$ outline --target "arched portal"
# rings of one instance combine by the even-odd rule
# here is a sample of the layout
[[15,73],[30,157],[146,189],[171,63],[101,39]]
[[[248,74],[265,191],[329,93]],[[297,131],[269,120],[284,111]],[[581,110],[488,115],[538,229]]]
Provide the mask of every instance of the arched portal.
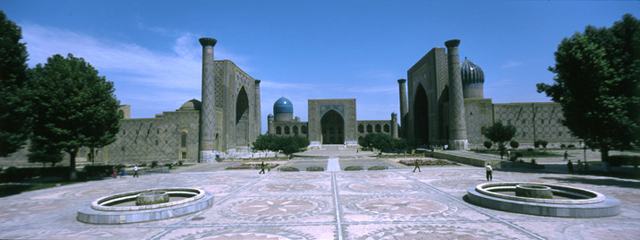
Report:
[[322,141],[323,144],[344,144],[344,120],[342,116],[338,112],[334,110],[330,110],[323,115],[321,119],[321,123]]
[[415,136],[417,143],[422,144],[429,144],[429,130],[428,107],[428,101],[425,89],[421,84],[419,84],[415,95],[414,108],[413,110],[414,114]]
[[246,91],[244,87],[242,87],[239,92],[237,96],[236,105],[236,111],[235,142],[237,147],[247,146],[249,142],[249,102],[248,97]]

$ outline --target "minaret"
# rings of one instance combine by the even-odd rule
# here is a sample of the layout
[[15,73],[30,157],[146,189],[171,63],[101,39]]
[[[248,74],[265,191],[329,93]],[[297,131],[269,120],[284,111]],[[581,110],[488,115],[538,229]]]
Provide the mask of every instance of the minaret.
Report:
[[401,137],[405,137],[407,136],[406,131],[407,128],[408,130],[408,121],[407,123],[408,112],[406,83],[406,79],[401,79],[397,80],[399,84],[400,104],[400,119],[403,132],[397,134]]
[[268,117],[268,129],[267,133],[270,134],[275,134],[274,117],[274,115],[273,114],[269,114]]
[[391,134],[394,139],[397,139],[398,137],[398,127],[397,114],[398,113],[392,112],[391,117]]
[[219,149],[215,146],[217,135],[215,131],[215,99],[214,66],[214,53],[213,48],[217,42],[217,40],[212,38],[200,38],[199,41],[203,47],[202,58],[202,104],[200,112],[199,148],[199,158],[198,162],[215,162],[215,151]]
[[[251,140],[253,141],[258,137],[256,136],[261,134],[261,115],[260,94],[260,86],[261,80],[256,79],[255,82],[255,95],[254,100],[255,100],[254,104],[255,114],[255,120],[256,118],[255,127],[256,129],[255,134],[258,134]],[[255,133],[250,133],[253,134]]]
[[449,112],[450,126],[450,149],[455,150],[468,150],[468,144],[466,127],[463,90],[460,72],[460,66],[458,48],[460,41],[459,39],[454,39],[445,42],[445,46],[447,47],[448,59],[449,106],[450,108]]

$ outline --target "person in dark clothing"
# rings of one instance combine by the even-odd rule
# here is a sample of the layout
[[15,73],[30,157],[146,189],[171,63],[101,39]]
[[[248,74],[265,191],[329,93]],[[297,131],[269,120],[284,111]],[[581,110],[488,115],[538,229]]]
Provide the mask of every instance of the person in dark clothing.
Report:
[[574,172],[573,167],[573,165],[570,159],[567,164],[568,170],[570,174],[573,174]]
[[261,166],[261,172],[260,170],[259,174],[265,174],[265,165],[264,161],[262,161]]
[[418,169],[420,173],[421,171],[419,164],[419,160],[414,160],[414,164],[415,166],[413,170],[414,173],[416,169]]

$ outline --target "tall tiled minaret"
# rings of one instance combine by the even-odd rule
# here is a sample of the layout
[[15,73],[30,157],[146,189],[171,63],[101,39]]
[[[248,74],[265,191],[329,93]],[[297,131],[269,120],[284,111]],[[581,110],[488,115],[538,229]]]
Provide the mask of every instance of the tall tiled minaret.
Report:
[[262,133],[261,130],[261,118],[262,118],[261,114],[260,93],[260,86],[261,80],[257,79],[255,81],[255,95],[254,99],[255,119],[255,124],[254,122],[255,130],[250,134],[256,134],[258,135],[252,137],[251,141],[255,140],[255,138]]
[[397,134],[401,137],[407,137],[408,121],[407,116],[408,118],[407,92],[406,83],[407,79],[401,79],[397,80],[399,84],[400,110],[400,120],[402,129],[402,133]]
[[200,38],[199,41],[203,48],[202,59],[202,104],[200,112],[199,148],[199,162],[215,162],[215,151],[217,150],[217,146],[215,146],[217,136],[215,130],[215,98],[214,65],[214,53],[213,49],[218,40],[211,38]]
[[449,116],[450,122],[450,137],[449,141],[450,149],[455,150],[468,150],[468,143],[466,127],[464,101],[462,82],[460,72],[460,66],[458,48],[460,41],[459,39],[454,39],[445,42],[445,46],[447,47],[448,56],[449,98],[449,103],[450,111]]

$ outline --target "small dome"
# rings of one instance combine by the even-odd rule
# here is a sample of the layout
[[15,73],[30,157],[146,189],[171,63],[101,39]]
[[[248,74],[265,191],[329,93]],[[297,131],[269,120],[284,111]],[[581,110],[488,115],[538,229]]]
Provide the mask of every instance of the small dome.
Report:
[[465,57],[465,60],[462,62],[460,64],[461,77],[463,85],[466,85],[476,83],[484,83],[484,74],[481,68],[472,62],[470,61]]
[[284,97],[281,97],[274,103],[273,108],[273,113],[274,115],[278,115],[280,113],[293,113],[293,105],[291,102],[291,101]]
[[274,115],[272,114],[270,114],[266,117],[270,118],[274,118]]
[[186,102],[181,106],[179,110],[201,110],[201,102],[195,99],[192,99]]

